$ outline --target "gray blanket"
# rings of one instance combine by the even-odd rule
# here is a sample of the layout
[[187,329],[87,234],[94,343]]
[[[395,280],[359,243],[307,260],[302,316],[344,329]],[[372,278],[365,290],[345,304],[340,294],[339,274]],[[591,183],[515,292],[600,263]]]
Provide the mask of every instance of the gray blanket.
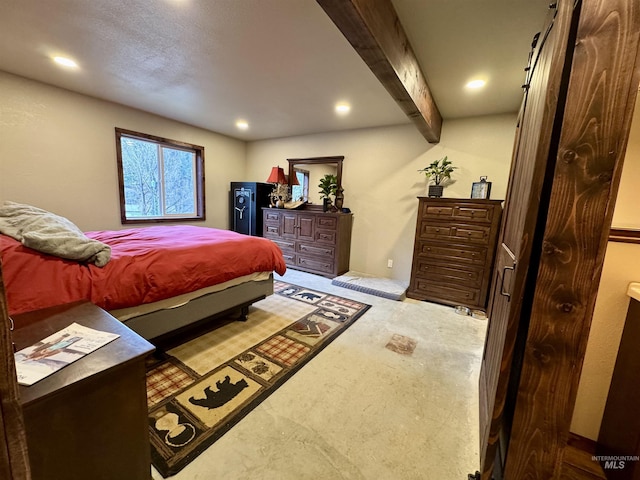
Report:
[[17,240],[27,247],[66,259],[92,263],[99,267],[106,265],[110,258],[112,248],[101,242],[88,238],[77,226],[67,219],[42,209],[32,206],[9,201],[5,201],[0,208],[0,232]]

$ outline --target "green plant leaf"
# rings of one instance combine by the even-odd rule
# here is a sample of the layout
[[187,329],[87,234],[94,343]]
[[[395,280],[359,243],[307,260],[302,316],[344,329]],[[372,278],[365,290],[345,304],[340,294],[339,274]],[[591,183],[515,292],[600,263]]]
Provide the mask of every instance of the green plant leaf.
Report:
[[442,181],[442,180],[451,178],[451,174],[457,167],[452,166],[452,162],[448,160],[447,155],[441,159],[436,160],[427,166],[417,171],[424,173],[427,178],[433,181],[435,185],[439,185]]

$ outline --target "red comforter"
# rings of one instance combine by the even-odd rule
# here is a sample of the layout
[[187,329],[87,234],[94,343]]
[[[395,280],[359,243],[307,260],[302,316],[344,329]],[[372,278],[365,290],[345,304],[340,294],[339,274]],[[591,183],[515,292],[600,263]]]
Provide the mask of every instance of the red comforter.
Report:
[[115,231],[86,232],[87,236],[111,245],[111,260],[103,267],[66,260],[29,249],[10,237],[0,234],[0,252],[9,313],[16,314],[74,301],[88,300],[105,309],[110,310],[148,303],[193,291],[256,272],[273,271],[283,274],[286,268],[282,253],[274,243],[264,238],[248,236],[229,231],[195,226],[159,226]]

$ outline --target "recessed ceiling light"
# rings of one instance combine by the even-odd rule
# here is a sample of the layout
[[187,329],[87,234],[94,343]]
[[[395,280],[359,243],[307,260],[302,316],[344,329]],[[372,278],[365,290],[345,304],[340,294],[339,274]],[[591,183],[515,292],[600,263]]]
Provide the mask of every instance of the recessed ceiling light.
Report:
[[465,86],[466,88],[471,89],[479,89],[485,86],[486,85],[486,81],[481,79],[474,79],[476,80],[469,81]]
[[336,113],[340,115],[345,115],[349,113],[351,108],[351,107],[348,103],[344,102],[341,102],[336,104],[335,109]]
[[236,121],[236,127],[242,130],[247,130],[249,126],[248,122],[244,120],[240,120]]
[[54,62],[65,67],[72,68],[78,68],[78,64],[73,60],[66,57],[56,56],[54,57],[53,58]]

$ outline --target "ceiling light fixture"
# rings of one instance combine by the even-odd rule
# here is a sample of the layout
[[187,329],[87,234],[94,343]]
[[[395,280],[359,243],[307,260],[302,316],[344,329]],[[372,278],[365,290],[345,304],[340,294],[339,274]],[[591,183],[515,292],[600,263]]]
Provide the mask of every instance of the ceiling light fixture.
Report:
[[56,56],[52,58],[54,62],[62,66],[70,68],[78,68],[78,64],[73,60],[66,57]]
[[486,81],[481,79],[474,79],[476,80],[469,81],[465,86],[466,88],[471,89],[479,89],[485,86],[486,85]]
[[351,108],[351,107],[348,103],[344,102],[341,102],[336,104],[335,109],[336,113],[340,115],[345,115],[349,113]]
[[236,122],[236,127],[239,129],[243,130],[247,130],[249,126],[248,122],[243,120],[239,120],[237,121]]

